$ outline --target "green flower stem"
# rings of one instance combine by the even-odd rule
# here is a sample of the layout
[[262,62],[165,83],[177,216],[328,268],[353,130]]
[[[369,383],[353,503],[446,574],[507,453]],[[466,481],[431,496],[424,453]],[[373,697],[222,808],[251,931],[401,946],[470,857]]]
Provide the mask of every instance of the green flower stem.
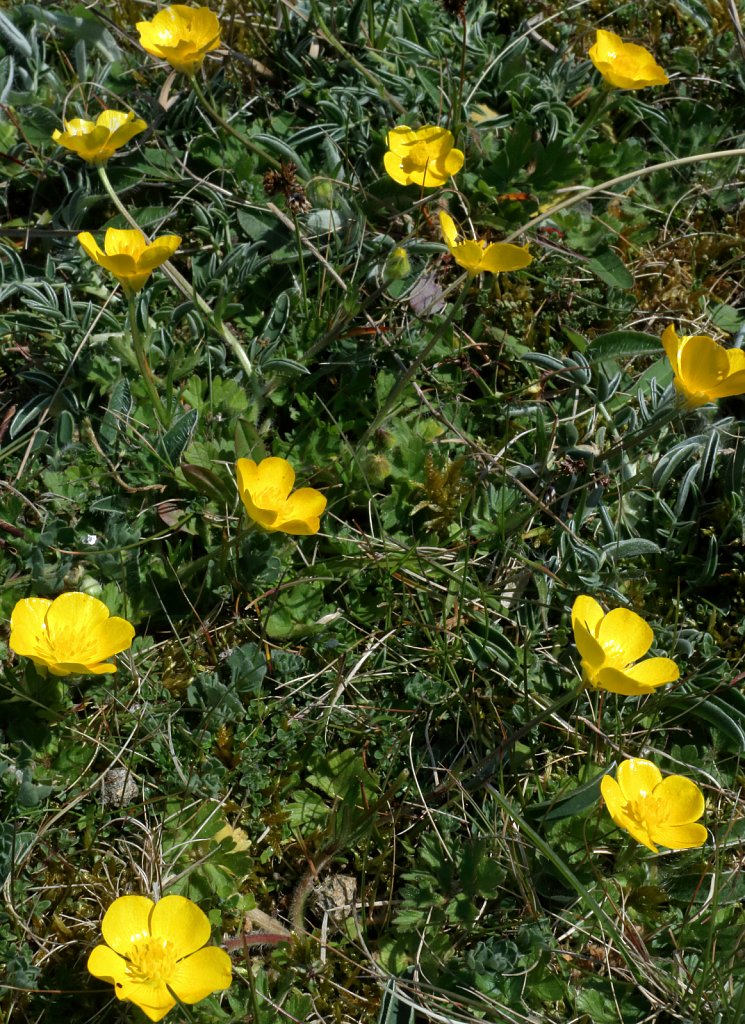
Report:
[[189,80],[192,87],[200,102],[212,119],[226,131],[240,142],[261,159],[276,169],[280,169],[280,162],[260,145],[246,135],[236,130],[221,116],[204,91],[196,75],[192,75]]
[[[241,367],[249,378],[253,375],[254,369],[251,361],[237,337],[232,333],[219,316],[198,293],[169,260],[161,266],[172,282],[185,297],[194,303],[217,335],[228,344]],[[107,193],[118,211],[132,228],[143,231],[123,204],[113,187],[104,166],[100,165],[98,169],[100,179]]]
[[446,317],[433,333],[429,341],[407,369],[399,378],[390,391],[377,414],[362,436],[357,447],[358,452],[362,450],[371,436],[395,405],[401,395],[436,344],[444,334],[462,308],[469,290],[473,275],[465,274],[456,283],[463,282],[461,290],[457,298]]
[[710,160],[745,157],[745,149],[733,149],[705,153],[676,159],[640,168],[579,191],[534,217],[503,239],[504,243],[512,243],[527,231],[558,213],[581,203],[589,197],[606,191],[618,185],[662,171]]
[[140,371],[150,396],[156,414],[161,425],[168,426],[169,416],[159,396],[154,378],[145,351],[144,340],[137,324],[137,308],[136,297],[134,293],[127,292],[129,321],[134,350]]
[[354,57],[329,29],[318,8],[317,0],[311,0],[311,10],[321,35],[337,52],[347,60],[375,87],[390,106],[400,115],[405,114],[405,108],[395,97],[391,95],[377,76]]
[[573,142],[578,143],[588,132],[595,124],[605,112],[609,109],[613,102],[615,95],[605,84],[600,89],[585,119],[574,136]]
[[465,68],[467,48],[467,25],[464,17],[462,28],[461,56],[456,101],[453,110],[452,133],[456,141],[460,128],[462,113],[463,94],[465,75]]

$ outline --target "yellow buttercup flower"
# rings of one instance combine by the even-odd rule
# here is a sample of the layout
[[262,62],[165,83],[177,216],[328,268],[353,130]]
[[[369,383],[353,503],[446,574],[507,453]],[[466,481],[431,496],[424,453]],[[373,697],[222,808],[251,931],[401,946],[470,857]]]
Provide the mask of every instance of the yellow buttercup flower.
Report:
[[633,611],[617,607],[606,614],[596,600],[586,595],[580,595],[574,602],[571,613],[575,642],[580,653],[584,680],[591,687],[619,694],[632,696],[652,693],[655,688],[678,679],[680,674],[677,664],[669,658],[655,657],[640,661],[648,651],[653,641],[653,633],[647,622]]
[[317,533],[320,528],[320,517],[326,506],[326,498],[317,490],[307,487],[291,493],[295,478],[294,470],[287,460],[277,457],[264,458],[258,465],[250,459],[239,459],[236,463],[237,480],[240,497],[251,519],[268,531],[299,535],[309,535]]
[[97,945],[90,954],[87,964],[88,971],[95,977],[113,984],[118,999],[135,1003],[151,1021],[160,1021],[176,1004],[176,998],[186,1004],[194,1004],[216,991],[229,988],[232,978],[232,966],[229,954],[215,946],[205,947],[211,932],[207,916],[190,899],[177,895],[166,896],[156,903],[144,896],[128,895],[115,899],[104,915],[101,928],[105,945]]
[[602,778],[600,786],[603,798],[613,821],[639,842],[657,853],[656,843],[674,850],[689,849],[703,845],[709,837],[706,828],[696,822],[704,814],[705,804],[702,792],[695,783],[683,776],[671,775],[664,778],[654,763],[644,759],[633,758],[620,763],[614,779],[607,775]]
[[626,43],[615,33],[597,28],[595,44],[589,49],[589,57],[606,82],[618,89],[636,90],[649,86],[668,84],[669,80],[663,69],[658,65],[650,52],[643,47],[632,43]]
[[181,242],[181,236],[163,235],[149,244],[140,230],[108,228],[105,235],[103,250],[99,247],[92,234],[85,232],[78,234],[77,238],[87,255],[99,265],[116,277],[126,293],[132,294],[141,290],[152,272],[174,254]]
[[123,618],[111,616],[106,605],[93,596],[78,592],[66,592],[52,600],[41,598],[29,598],[18,601],[12,612],[9,646],[16,654],[31,658],[37,668],[48,671],[57,676],[114,673],[117,667],[106,660],[130,647],[134,636],[134,627]]
[[496,273],[521,269],[528,266],[532,261],[527,245],[522,247],[508,243],[487,243],[481,239],[457,241],[458,232],[453,219],[442,210],[439,215],[442,232],[449,250],[455,261],[473,275],[483,272]]
[[662,343],[673,369],[675,387],[683,397],[688,407],[693,408],[723,398],[745,393],[745,352],[739,349],[725,349],[712,338],[706,335],[688,336],[678,336],[673,325],[669,325],[662,334]]
[[140,36],[140,45],[150,54],[165,60],[176,70],[192,76],[202,64],[207,53],[220,47],[220,26],[216,15],[207,7],[192,7],[177,4],[169,6],[158,12],[151,21],[145,21],[135,24]]
[[385,171],[398,183],[404,185],[414,184],[425,187],[436,187],[442,185],[462,168],[465,154],[454,146],[454,138],[451,132],[438,126],[425,126],[415,131],[406,126],[397,126],[388,132],[386,143],[388,150],[384,156]]
[[96,165],[105,163],[115,151],[128,143],[133,137],[146,129],[147,125],[145,121],[134,118],[134,113],[107,109],[100,114],[95,122],[79,118],[64,122],[64,131],[55,130],[52,134],[51,138],[61,146],[77,154],[86,161]]

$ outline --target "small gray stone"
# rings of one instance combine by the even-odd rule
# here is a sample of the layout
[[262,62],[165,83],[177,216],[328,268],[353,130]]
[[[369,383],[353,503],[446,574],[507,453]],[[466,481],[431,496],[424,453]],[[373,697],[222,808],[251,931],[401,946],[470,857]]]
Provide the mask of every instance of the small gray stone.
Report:
[[122,767],[114,767],[105,772],[101,780],[101,797],[103,805],[118,807],[131,803],[138,799],[140,792],[138,784],[129,769]]

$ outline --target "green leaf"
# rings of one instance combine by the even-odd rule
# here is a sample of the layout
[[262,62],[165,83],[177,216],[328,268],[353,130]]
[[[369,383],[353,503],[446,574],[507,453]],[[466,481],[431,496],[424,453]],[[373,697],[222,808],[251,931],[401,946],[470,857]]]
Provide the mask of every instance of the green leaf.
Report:
[[608,332],[599,336],[593,340],[585,354],[591,363],[599,362],[611,359],[626,359],[639,355],[659,355],[661,351],[661,343],[658,337],[642,332],[627,330]]
[[198,417],[198,410],[192,409],[179,418],[160,440],[158,446],[159,454],[169,460],[172,466],[176,466],[183,452],[190,440],[197,423]]
[[[404,1003],[399,999],[397,981],[396,977],[390,977],[386,986],[381,1004],[378,1020],[378,1024],[414,1024],[416,1018],[415,1013],[415,1007],[408,1002]],[[401,969],[407,964],[408,956],[397,946],[401,945],[400,940],[393,943],[388,943],[385,950],[384,966],[391,970],[397,967]]]
[[232,502],[234,495],[234,488],[227,486],[215,473],[204,467],[188,463],[181,466],[180,468],[188,484],[198,492],[221,505],[227,502]]
[[132,407],[132,397],[129,383],[126,378],[122,378],[113,386],[108,405],[99,429],[99,441],[108,452],[112,448],[120,431],[125,427]]
[[553,801],[548,802],[549,809],[543,818],[545,822],[555,821],[582,813],[589,808],[597,805],[600,798],[600,783],[603,777],[615,768],[615,760],[607,766],[607,767],[588,782],[574,790],[569,796],[557,803]]
[[31,58],[33,54],[33,50],[26,37],[2,11],[0,11],[0,32],[25,58]]
[[740,310],[732,306],[723,303],[713,307],[710,313],[710,323],[722,331],[729,334],[735,334],[740,330],[745,322],[745,314]]
[[588,259],[587,266],[601,281],[610,286],[624,290],[630,290],[634,284],[634,279],[619,256],[613,250],[608,250]]
[[632,559],[652,554],[659,554],[661,550],[658,544],[652,541],[641,538],[631,538],[626,540],[622,540],[604,545],[601,550],[606,557],[612,561]]

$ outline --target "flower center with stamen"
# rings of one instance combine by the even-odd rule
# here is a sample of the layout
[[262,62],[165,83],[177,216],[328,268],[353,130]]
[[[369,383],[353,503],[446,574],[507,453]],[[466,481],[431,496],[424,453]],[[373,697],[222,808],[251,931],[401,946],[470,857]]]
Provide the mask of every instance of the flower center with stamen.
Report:
[[626,813],[640,828],[649,833],[650,825],[658,825],[665,822],[667,815],[667,807],[660,799],[648,794],[643,789],[637,799],[629,801],[625,809]]
[[409,148],[409,152],[404,159],[404,164],[408,163],[411,168],[421,168],[425,166],[429,159],[429,155],[426,144],[421,142],[417,142]]
[[155,986],[168,982],[173,976],[177,962],[176,952],[172,943],[167,940],[151,937],[132,946],[128,954],[127,975],[135,982]]

